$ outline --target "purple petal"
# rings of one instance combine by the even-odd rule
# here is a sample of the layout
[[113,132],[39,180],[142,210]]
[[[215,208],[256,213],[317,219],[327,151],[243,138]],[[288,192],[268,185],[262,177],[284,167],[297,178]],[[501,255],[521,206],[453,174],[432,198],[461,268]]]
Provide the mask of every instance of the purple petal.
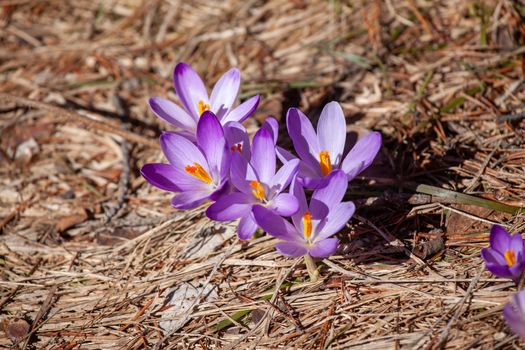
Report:
[[210,200],[214,202],[218,200],[224,196],[229,194],[232,193],[233,189],[229,180],[226,180],[225,182],[210,195]]
[[286,241],[301,242],[302,240],[302,235],[299,235],[295,227],[288,222],[280,216],[276,214],[271,210],[259,205],[255,205],[252,210],[255,220],[260,227],[269,234],[275,237]]
[[275,211],[278,215],[285,216],[290,216],[294,214],[298,211],[299,207],[299,203],[297,199],[294,195],[287,193],[282,193],[273,198],[270,203],[269,208]]
[[172,133],[177,134],[185,138],[195,144],[196,144],[196,134],[195,136],[196,130],[196,125],[198,124],[195,124],[195,128],[192,132],[188,131],[168,131],[165,133]]
[[169,164],[162,164],[159,163],[155,164],[146,164],[141,168],[141,173],[148,182],[157,187],[164,190],[174,192],[197,191],[206,191],[210,189],[210,186],[202,181],[188,174],[183,170],[175,167]]
[[275,245],[276,248],[282,255],[290,257],[297,257],[304,256],[308,251],[304,244],[300,242],[277,242]]
[[503,266],[499,265],[486,263],[486,269],[492,273],[493,275],[504,278],[512,278],[514,277],[507,266]]
[[302,221],[303,215],[309,210],[304,190],[299,180],[295,179],[292,183],[290,192],[295,196],[298,201],[299,207],[298,211],[292,216],[292,220],[295,227],[302,229]]
[[521,234],[517,233],[518,234],[514,234],[511,236],[510,249],[512,249],[517,257],[521,254],[522,256],[525,249],[524,244],[523,238],[522,240]]
[[209,104],[208,94],[205,86],[201,79],[198,75],[190,66],[185,63],[180,63],[175,66],[173,77],[175,90],[185,109],[196,121],[200,117],[199,110],[199,101],[202,101],[202,103]]
[[168,100],[158,97],[154,97],[149,99],[148,103],[152,111],[160,118],[172,125],[186,131],[194,132],[196,127],[196,121],[189,115],[184,110],[174,103]]
[[519,283],[521,276],[525,269],[525,264],[522,263],[524,262],[516,262],[513,266],[508,268],[509,271],[512,276],[512,279],[517,283]]
[[506,322],[510,329],[516,334],[522,338],[525,338],[525,316],[524,311],[520,304],[520,299],[525,298],[525,291],[521,291],[511,297],[511,302],[505,305],[503,309],[503,314]]
[[313,217],[322,219],[327,214],[327,210],[330,211],[332,207],[340,203],[346,192],[348,185],[346,174],[339,170],[335,170],[326,177],[326,186],[317,189],[313,192],[310,203],[310,210]]
[[253,170],[245,157],[244,157],[236,152],[232,154],[231,169],[231,176],[230,178],[234,187],[240,191],[248,195],[252,195],[253,188],[249,186],[249,182],[253,180],[258,180]]
[[260,98],[259,95],[256,95],[247,100],[229,112],[221,121],[222,124],[225,124],[226,122],[233,121],[241,122],[254,113],[259,103]]
[[219,79],[213,88],[210,99],[211,105],[211,109],[217,116],[219,120],[228,112],[235,100],[239,91],[240,81],[240,73],[238,69],[232,68]]
[[256,223],[252,213],[251,210],[249,213],[242,217],[239,223],[238,228],[238,237],[242,240],[246,240],[252,237],[253,235],[256,231],[258,227],[257,223]]
[[302,160],[309,164],[310,167],[315,168],[319,168],[319,156],[320,148],[316,134],[309,119],[297,108],[289,108],[287,115],[287,127],[290,138],[291,138],[296,152]]
[[246,130],[243,125],[237,122],[228,122],[223,127],[226,139],[228,146],[232,152],[236,152],[239,144],[241,148],[241,153],[247,160],[251,159],[250,141],[249,136]]
[[175,133],[163,133],[160,138],[160,143],[164,154],[170,163],[176,168],[183,169],[188,165],[193,165],[193,163],[199,164],[209,175],[209,170],[207,162],[204,156],[197,146],[195,146],[192,142],[180,135]]
[[142,175],[148,182],[154,186],[163,190],[174,192],[180,192],[181,190],[179,186],[173,181],[177,179],[178,172],[176,172],[174,167],[168,164],[156,163],[152,164],[146,164],[142,167],[140,171]]
[[[310,177],[302,175],[300,178],[302,184],[305,188],[314,189],[320,188],[325,186],[326,185],[326,181],[324,177]],[[298,173],[301,174],[301,171]],[[301,170],[301,166],[300,169]]]
[[519,313],[525,313],[525,293],[521,292],[517,292],[512,298],[512,300],[517,307],[517,310],[521,312]]
[[[319,165],[318,164],[316,170],[312,169],[309,163],[300,160],[298,169],[297,176],[301,184],[307,188],[315,188],[320,187],[320,184],[322,184],[324,178],[320,171]],[[297,159],[294,155],[289,152],[278,146],[277,145],[276,150],[277,156],[283,164],[292,160]]]
[[229,155],[223,130],[221,124],[213,113],[207,111],[204,112],[199,120],[197,127],[197,143],[204,153],[213,178],[218,178],[223,179],[229,170]]
[[172,198],[171,202],[172,206],[178,209],[192,209],[201,205],[204,201],[208,199],[210,192],[208,191],[189,191],[187,192],[183,192],[176,195]]
[[320,232],[315,235],[315,240],[322,240],[338,232],[343,228],[353,215],[355,211],[355,205],[351,202],[343,202],[333,207],[330,211],[324,222]]
[[300,161],[298,159],[294,159],[284,164],[270,181],[269,184],[271,194],[270,198],[286,189],[296,174],[299,166]]
[[481,256],[486,263],[501,265],[506,267],[507,265],[504,255],[497,251],[491,248],[485,248],[481,249]]
[[313,257],[320,258],[324,258],[332,255],[336,252],[339,241],[337,238],[329,238],[321,240],[315,243],[312,248],[309,249],[309,254]]
[[276,146],[276,153],[279,160],[284,164],[289,161],[295,159],[299,159],[296,157],[291,153],[283,148],[279,146]]
[[207,217],[213,220],[218,221],[230,221],[241,217],[249,213],[252,205],[252,199],[244,193],[239,192],[235,192],[221,197],[216,202],[209,206],[206,212]]
[[506,263],[505,259],[503,255],[493,249],[489,248],[485,248],[481,250],[481,255],[485,263],[486,268],[492,273],[497,276],[505,278],[509,278],[513,277]]
[[272,135],[265,129],[261,128],[254,136],[252,144],[252,150],[251,163],[260,181],[266,184],[270,184],[271,181],[275,174],[276,166],[276,155]]
[[274,145],[277,143],[279,127],[278,123],[276,119],[272,117],[268,117],[265,121],[262,126],[262,128],[268,130],[272,136],[274,141]]
[[494,249],[502,254],[504,254],[506,250],[510,248],[512,240],[511,236],[502,226],[498,225],[494,225],[491,227],[489,240],[490,242],[490,247]]
[[330,155],[330,160],[333,165],[339,165],[342,160],[342,156],[344,149],[346,138],[346,123],[342,108],[337,102],[330,102],[322,110],[317,127],[317,133],[319,140],[320,149],[323,151],[328,151]]
[[341,168],[343,171],[349,175],[348,181],[352,180],[356,176],[371,164],[379,151],[381,144],[381,134],[377,132],[372,132],[359,140],[344,159]]

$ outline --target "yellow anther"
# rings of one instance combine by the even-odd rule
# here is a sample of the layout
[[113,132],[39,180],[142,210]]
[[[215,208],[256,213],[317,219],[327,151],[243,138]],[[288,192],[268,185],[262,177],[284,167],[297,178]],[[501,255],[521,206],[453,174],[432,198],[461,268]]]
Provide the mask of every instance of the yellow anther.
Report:
[[208,184],[212,183],[212,179],[208,173],[206,172],[200,164],[194,162],[193,165],[189,165],[185,166],[185,171],[189,174],[204,182]]
[[255,197],[261,200],[264,200],[265,198],[265,192],[263,187],[261,183],[255,180],[250,182],[249,186],[255,189],[252,192]]
[[516,263],[516,259],[514,251],[510,249],[509,249],[505,251],[504,256],[508,266],[511,267]]
[[303,219],[303,233],[306,239],[309,239],[312,233],[312,227],[311,216],[310,212],[306,212],[303,216],[302,221]]
[[319,154],[321,171],[324,177],[325,176],[332,172],[332,166],[329,152],[327,151],[321,151]]
[[198,101],[198,106],[199,116],[201,116],[205,111],[210,110],[210,105],[201,100]]

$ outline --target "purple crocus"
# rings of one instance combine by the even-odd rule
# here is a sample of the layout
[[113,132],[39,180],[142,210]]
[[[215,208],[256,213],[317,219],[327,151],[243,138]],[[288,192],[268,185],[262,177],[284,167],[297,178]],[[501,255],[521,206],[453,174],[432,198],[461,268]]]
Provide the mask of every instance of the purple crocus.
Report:
[[170,164],[157,163],[153,164],[145,164],[140,171],[143,177],[151,184],[161,189],[177,193],[172,199],[171,203],[175,208],[184,209],[194,208],[208,199],[217,200],[220,195],[229,190],[228,177],[230,162],[230,155],[224,135],[223,129],[217,118],[213,113],[207,111],[202,114],[197,125],[195,144],[178,133],[168,132],[161,135],[160,142],[162,150]]
[[215,85],[210,97],[203,82],[196,72],[186,63],[178,63],[175,68],[173,75],[175,90],[181,102],[183,108],[168,100],[158,97],[154,97],[149,100],[150,107],[156,115],[170,124],[187,132],[194,136],[198,121],[202,114],[206,111],[212,111],[223,125],[231,121],[242,122],[255,111],[259,101],[258,95],[252,97],[233,109],[232,106],[236,99],[240,85],[240,73],[238,69],[232,68],[221,77]]
[[[224,125],[225,136],[229,147],[232,152],[238,152],[242,155],[250,162],[251,156],[251,152],[250,139],[248,134],[246,130],[242,124],[238,122],[229,122]],[[275,145],[277,141],[278,129],[278,123],[276,119],[272,117],[268,117],[262,125],[262,129],[266,129],[272,136]]]
[[268,127],[262,127],[254,136],[251,149],[251,159],[249,160],[239,152],[232,152],[231,175],[231,182],[238,191],[223,196],[208,208],[206,213],[209,218],[218,221],[228,221],[241,218],[238,228],[238,237],[244,240],[252,236],[258,227],[253,216],[252,209],[254,205],[262,205],[278,215],[289,216],[295,213],[298,209],[298,201],[291,193],[283,193],[297,172],[299,160],[293,160],[284,164],[276,173],[276,163],[275,138]]
[[326,257],[335,253],[339,240],[330,236],[338,232],[348,221],[356,210],[353,202],[341,202],[348,186],[347,175],[341,170],[332,171],[327,178],[326,186],[315,190],[308,205],[303,188],[297,180],[292,187],[293,193],[299,202],[299,209],[292,217],[293,225],[270,210],[261,206],[254,207],[253,211],[255,219],[259,226],[271,235],[281,240],[276,245],[276,249],[285,256],[297,257],[309,254],[313,257]]
[[[371,164],[381,147],[381,133],[373,132],[360,139],[344,158],[343,154],[346,140],[346,124],[344,114],[338,102],[330,102],[322,110],[318,124],[316,133],[309,119],[297,108],[289,108],[287,115],[287,128],[296,152],[301,160],[299,176],[305,187],[314,188],[321,186],[323,179],[335,169],[342,169],[347,175],[348,182],[354,178]],[[279,148],[279,154],[283,161],[295,158],[288,152]]]
[[502,227],[498,225],[493,225],[491,229],[489,239],[490,243],[490,247],[481,249],[481,256],[485,262],[486,268],[496,276],[507,278],[512,278],[517,284],[525,268],[525,247],[524,242],[520,234],[511,235]]
[[511,297],[511,301],[504,306],[503,311],[504,318],[509,328],[516,334],[521,338],[525,338],[525,290],[522,290],[515,294]]

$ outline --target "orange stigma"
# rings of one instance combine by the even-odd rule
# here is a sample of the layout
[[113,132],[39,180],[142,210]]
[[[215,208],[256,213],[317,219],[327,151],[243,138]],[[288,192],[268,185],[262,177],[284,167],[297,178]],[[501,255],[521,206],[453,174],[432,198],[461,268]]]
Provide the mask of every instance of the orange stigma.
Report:
[[255,180],[254,180],[250,182],[249,186],[255,189],[252,192],[254,196],[260,200],[264,200],[265,198],[265,192],[263,187],[261,183]]
[[303,233],[306,239],[309,239],[312,233],[312,227],[311,216],[310,212],[306,212],[303,216]]
[[210,110],[210,105],[205,103],[204,101],[200,100],[198,102],[198,108],[199,116],[201,116],[205,111]]
[[236,151],[238,151],[240,154],[242,151],[242,145],[239,143],[230,147],[231,152],[234,153]]
[[212,179],[209,174],[205,171],[201,165],[195,162],[194,161],[193,165],[189,165],[185,166],[185,171],[189,174],[204,182],[208,184],[212,184]]
[[332,166],[329,152],[327,151],[321,151],[319,154],[321,171],[323,175],[324,176],[328,175],[332,170]]
[[505,251],[504,256],[508,266],[511,267],[516,263],[516,258],[513,250],[509,249]]

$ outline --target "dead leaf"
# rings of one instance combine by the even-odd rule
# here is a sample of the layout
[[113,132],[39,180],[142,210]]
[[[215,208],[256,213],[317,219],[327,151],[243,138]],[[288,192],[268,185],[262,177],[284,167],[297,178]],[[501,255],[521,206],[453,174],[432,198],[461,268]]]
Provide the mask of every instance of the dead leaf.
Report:
[[[447,235],[466,235],[472,233],[476,233],[484,230],[488,230],[488,224],[467,216],[454,212],[449,215],[446,226],[447,228]],[[510,217],[511,215],[485,208],[471,205],[459,204],[452,205],[452,207],[461,211],[480,218],[498,222]]]
[[89,216],[86,210],[84,209],[83,209],[77,213],[70,215],[61,217],[57,222],[55,226],[57,232],[61,233],[78,224],[82,223],[87,220]]

